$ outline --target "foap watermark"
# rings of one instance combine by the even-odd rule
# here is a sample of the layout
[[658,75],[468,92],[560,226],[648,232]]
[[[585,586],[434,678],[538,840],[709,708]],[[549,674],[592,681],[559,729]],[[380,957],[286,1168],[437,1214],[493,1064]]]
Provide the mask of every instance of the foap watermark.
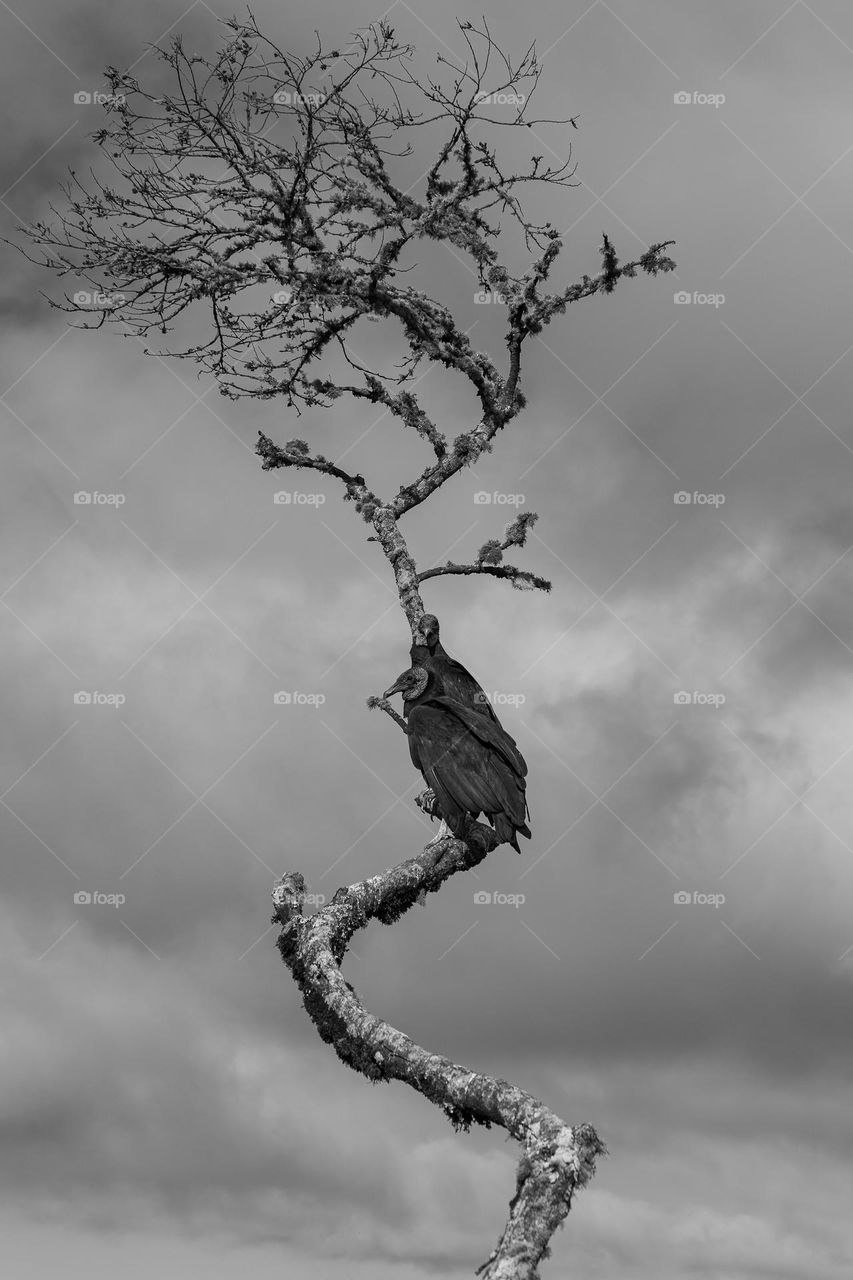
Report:
[[272,302],[277,306],[283,307],[291,304],[298,305],[302,316],[316,319],[324,317],[324,304],[317,300],[310,300],[300,299],[292,288],[284,287],[275,292],[272,296]]
[[716,110],[726,102],[726,95],[721,93],[706,93],[695,90],[691,92],[685,91],[678,91],[673,94],[673,101],[675,105],[700,105],[713,106]]
[[77,890],[73,896],[73,900],[76,905],[108,905],[117,908],[126,902],[126,896],[121,893],[105,893],[98,891]]
[[73,98],[74,103],[78,105],[106,105],[121,106],[126,103],[126,94],[113,94],[100,91],[89,91],[79,90],[74,93]]
[[126,701],[125,695],[120,693],[107,693],[96,691],[79,690],[73,694],[73,705],[103,705],[117,708],[124,705]]
[[496,303],[507,304],[509,300],[506,294],[502,293],[498,290],[479,289],[474,295],[474,300],[475,304],[491,304]]
[[526,502],[526,496],[522,494],[503,493],[495,491],[490,492],[484,491],[476,491],[473,496],[474,505],[488,505],[493,504],[497,505],[520,506]]
[[326,496],[322,493],[308,493],[297,491],[277,491],[273,496],[274,505],[288,505],[319,506],[325,504]]
[[474,905],[490,905],[511,906],[517,908],[524,904],[526,897],[523,893],[513,894],[508,894],[500,892],[480,891],[475,891],[473,895]]
[[308,693],[296,691],[285,691],[279,690],[273,694],[274,705],[280,706],[301,705],[318,707],[324,704],[327,697],[321,693]]
[[517,91],[503,90],[491,92],[480,90],[474,96],[474,101],[479,104],[492,103],[507,105],[523,106],[526,100],[526,95]]
[[722,693],[708,693],[697,690],[690,691],[682,690],[673,694],[673,701],[675,705],[703,705],[712,706],[717,710],[726,703],[726,695]]
[[721,293],[705,293],[697,290],[691,291],[681,290],[674,293],[673,298],[675,305],[708,305],[716,308],[725,304],[725,295]]
[[73,496],[73,505],[96,505],[113,506],[117,508],[125,504],[126,495],[122,493],[105,493],[98,491],[76,491]]
[[727,897],[722,893],[705,893],[698,891],[676,891],[673,895],[673,901],[675,905],[693,905],[712,906],[717,909],[725,903]]
[[321,92],[314,92],[304,93],[297,90],[277,90],[273,96],[273,100],[276,105],[289,105],[302,104],[314,106],[318,106],[326,101],[326,95]]
[[673,495],[673,501],[675,505],[695,505],[700,506],[705,505],[717,508],[725,504],[726,498],[724,494],[718,493],[676,491]]
[[493,691],[482,691],[475,695],[475,701],[483,703],[488,703],[494,706],[514,706],[519,707],[526,702],[526,696],[522,693],[514,693],[495,690]]
[[72,300],[75,306],[81,308],[86,307],[107,310],[120,306],[126,301],[126,295],[122,293],[109,293],[80,290],[73,293]]

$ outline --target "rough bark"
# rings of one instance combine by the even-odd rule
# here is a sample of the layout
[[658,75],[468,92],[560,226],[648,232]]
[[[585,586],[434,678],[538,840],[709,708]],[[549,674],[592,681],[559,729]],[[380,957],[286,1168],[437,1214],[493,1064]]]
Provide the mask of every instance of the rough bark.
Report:
[[311,917],[302,915],[305,882],[300,872],[286,874],[273,890],[274,920],[282,925],[277,945],[301,992],[305,1006],[322,1039],[333,1046],[340,1060],[373,1082],[402,1081],[441,1108],[455,1128],[467,1130],[473,1123],[502,1126],[521,1146],[515,1193],[510,1203],[508,1219],[495,1250],[476,1272],[487,1280],[536,1280],[539,1262],[548,1255],[550,1237],[567,1216],[575,1192],[588,1183],[605,1148],[591,1124],[569,1125],[533,1096],[509,1082],[476,1072],[419,1046],[406,1035],[366,1009],[356,991],[343,979],[341,964],[353,934],[374,919],[390,925],[452,875],[478,864],[496,844],[491,829],[477,823],[465,842],[449,838],[424,850],[421,854],[364,881],[338,889],[331,901]]

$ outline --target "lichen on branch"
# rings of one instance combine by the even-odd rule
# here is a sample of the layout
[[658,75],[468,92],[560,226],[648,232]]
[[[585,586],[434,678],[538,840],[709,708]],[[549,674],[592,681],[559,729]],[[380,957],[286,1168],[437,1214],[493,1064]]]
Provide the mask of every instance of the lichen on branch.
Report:
[[306,884],[300,873],[287,873],[273,890],[274,922],[282,926],[277,945],[301,992],[306,1010],[323,1040],[332,1045],[341,1061],[376,1084],[395,1079],[408,1085],[441,1109],[455,1129],[468,1130],[472,1124],[503,1126],[522,1148],[510,1213],[497,1246],[477,1273],[487,1280],[535,1280],[540,1261],[548,1255],[550,1237],[567,1216],[575,1193],[587,1185],[606,1149],[591,1124],[569,1126],[531,1094],[508,1082],[479,1073],[427,1050],[367,1010],[356,991],[344,980],[340,967],[353,934],[374,919],[392,925],[428,893],[437,892],[448,877],[477,865],[497,843],[492,830],[478,823],[465,842],[450,838],[367,880],[338,889],[330,903],[309,918],[302,915]]

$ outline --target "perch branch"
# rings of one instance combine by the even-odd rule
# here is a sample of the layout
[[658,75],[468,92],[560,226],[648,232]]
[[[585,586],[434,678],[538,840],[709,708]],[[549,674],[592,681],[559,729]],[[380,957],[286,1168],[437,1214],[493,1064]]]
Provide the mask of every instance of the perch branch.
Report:
[[468,1130],[472,1123],[502,1126],[522,1147],[515,1192],[498,1245],[477,1273],[487,1280],[536,1280],[538,1263],[549,1254],[548,1241],[568,1214],[575,1192],[585,1186],[595,1172],[596,1159],[607,1152],[592,1125],[570,1126],[533,1096],[513,1084],[469,1069],[425,1049],[368,1010],[342,975],[340,966],[353,935],[373,918],[391,925],[427,893],[436,892],[448,877],[477,865],[496,844],[492,829],[475,823],[465,841],[448,838],[426,849],[419,855],[366,880],[338,889],[330,902],[307,919],[302,913],[306,882],[298,872],[286,874],[273,890],[274,922],[282,925],[277,945],[300,990],[306,1010],[323,1040],[332,1045],[341,1061],[376,1083],[398,1079],[441,1108],[456,1129]]
[[372,695],[367,700],[368,708],[373,709],[378,708],[386,712],[398,725],[404,733],[408,734],[408,728],[405,720],[392,706],[388,700],[383,697]]

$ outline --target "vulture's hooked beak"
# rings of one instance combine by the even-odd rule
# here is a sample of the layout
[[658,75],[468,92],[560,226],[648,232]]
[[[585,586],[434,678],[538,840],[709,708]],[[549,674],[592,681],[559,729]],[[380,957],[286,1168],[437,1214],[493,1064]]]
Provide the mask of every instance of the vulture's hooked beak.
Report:
[[391,687],[384,692],[383,698],[388,698],[399,692],[403,691],[406,685],[405,675],[400,675]]

